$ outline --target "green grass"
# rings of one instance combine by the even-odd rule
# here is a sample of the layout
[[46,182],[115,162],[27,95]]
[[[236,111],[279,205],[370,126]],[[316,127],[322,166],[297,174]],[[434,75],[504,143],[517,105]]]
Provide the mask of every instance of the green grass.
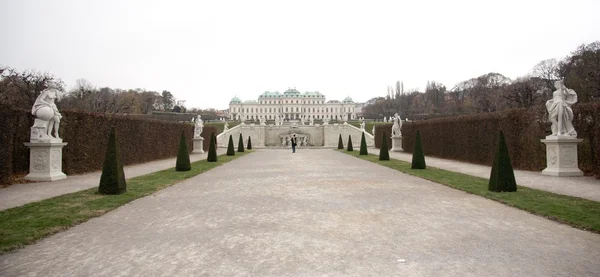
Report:
[[488,179],[463,174],[430,167],[423,170],[421,169],[413,170],[410,163],[398,160],[390,159],[390,161],[379,161],[377,155],[365,155],[361,156],[356,152],[339,151],[341,152],[409,174],[473,194],[497,201],[507,205],[521,209],[537,215],[581,229],[591,231],[596,233],[600,233],[600,202],[562,195],[521,186],[518,186],[517,192],[492,192],[488,190]]
[[150,195],[185,179],[190,178],[242,156],[247,155],[250,151],[231,156],[220,155],[217,162],[208,162],[204,159],[193,163],[191,171],[177,172],[173,168],[133,178],[127,180],[127,192],[119,195],[102,195],[97,193],[97,187],[40,201],[9,209],[0,212],[0,253],[7,252],[35,242],[40,239],[64,230],[95,217],[100,216],[108,212],[136,199]]
[[[217,135],[223,132],[224,127],[224,123],[222,122],[211,122],[209,123],[205,123],[204,126],[210,126],[215,127],[217,128],[217,132],[216,135]],[[240,122],[238,121],[231,121],[233,122],[228,122],[228,126],[230,129],[240,124]]]

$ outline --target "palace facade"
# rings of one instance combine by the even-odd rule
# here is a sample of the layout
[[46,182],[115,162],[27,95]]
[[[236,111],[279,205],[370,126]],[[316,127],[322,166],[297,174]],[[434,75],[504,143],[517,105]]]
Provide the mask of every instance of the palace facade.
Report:
[[265,92],[260,95],[257,100],[247,100],[243,102],[237,97],[233,97],[229,106],[229,116],[231,120],[243,119],[253,121],[263,118],[266,120],[273,120],[277,117],[284,118],[288,120],[297,120],[303,118],[307,120],[313,119],[318,120],[328,118],[331,120],[343,120],[345,114],[350,119],[356,119],[355,104],[350,97],[346,97],[343,101],[333,100],[326,101],[325,95],[318,92],[306,92],[302,93],[295,89],[288,89],[284,93],[274,92]]

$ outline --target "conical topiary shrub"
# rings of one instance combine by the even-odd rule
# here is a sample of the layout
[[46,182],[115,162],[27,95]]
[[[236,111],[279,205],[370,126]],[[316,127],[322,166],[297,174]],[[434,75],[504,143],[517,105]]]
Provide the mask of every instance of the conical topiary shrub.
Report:
[[364,131],[362,134],[360,146],[360,150],[359,154],[362,155],[368,155],[368,152],[366,142]]
[[413,152],[411,169],[426,169],[426,164],[424,154],[423,152],[421,139],[420,132],[418,129],[417,131]]
[[176,171],[187,171],[191,170],[191,167],[189,154],[185,135],[184,131],[182,131],[180,138],[179,148],[178,151],[176,163],[176,168],[175,166]]
[[348,146],[347,147],[347,151],[353,151],[353,147],[351,137],[349,134]]
[[252,150],[251,138],[250,136],[248,137],[247,148],[248,150]]
[[110,133],[101,176],[99,186],[98,192],[102,194],[121,194],[126,192],[126,183],[120,151],[116,137],[116,128],[113,126]]
[[342,138],[340,133],[339,137],[338,144],[338,149],[342,150],[343,149],[344,149]]
[[490,177],[489,181],[488,190],[498,192],[515,192],[517,189],[516,182],[513,169],[510,158],[508,148],[505,141],[505,138],[502,131],[500,131],[498,142],[498,146],[495,153],[494,160]]
[[217,162],[216,142],[216,136],[212,133],[209,145],[209,147],[207,159],[208,162]]
[[380,146],[379,160],[384,161],[384,160],[386,161],[390,160],[389,155],[389,150],[387,144],[387,139],[386,134],[387,133],[383,132],[382,137],[381,148]]
[[241,133],[240,134],[238,144],[238,150],[236,151],[240,152],[244,152],[243,137]]
[[228,145],[227,151],[226,155],[229,156],[233,156],[235,155],[235,151],[234,146],[232,135],[230,135]]

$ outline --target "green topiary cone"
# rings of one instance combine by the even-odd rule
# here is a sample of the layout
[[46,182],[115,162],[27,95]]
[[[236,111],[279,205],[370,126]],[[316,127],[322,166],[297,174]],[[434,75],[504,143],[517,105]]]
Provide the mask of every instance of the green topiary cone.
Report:
[[236,151],[240,152],[244,152],[243,137],[241,133],[240,134],[238,142],[238,150]]
[[353,147],[351,137],[349,134],[348,146],[347,147],[347,151],[353,151]]
[[368,152],[366,142],[364,131],[362,134],[360,146],[360,150],[359,154],[362,155],[368,155]]
[[252,150],[251,137],[249,136],[247,144],[247,148],[248,150]]
[[235,151],[233,141],[232,135],[230,135],[228,145],[227,152],[227,156],[233,156],[235,155]]
[[184,131],[181,132],[181,133],[179,146],[176,163],[176,168],[175,166],[176,171],[187,171],[191,170],[191,167],[189,153],[188,151],[186,139]]
[[511,162],[507,145],[506,146],[505,138],[502,131],[500,131],[499,136],[498,142],[498,146],[495,153],[494,160],[490,177],[489,181],[488,190],[498,192],[513,192],[517,191],[516,180],[515,181],[514,171]]
[[113,126],[110,133],[106,152],[101,176],[99,186],[98,192],[102,194],[121,194],[126,192],[126,183],[120,151],[116,137],[116,128]]
[[387,161],[390,159],[389,156],[389,150],[387,144],[387,139],[386,134],[387,133],[383,132],[382,137],[381,148],[380,146],[379,160],[384,161],[384,160]]
[[344,149],[342,138],[340,133],[339,137],[338,144],[338,149]]
[[214,133],[212,133],[210,141],[207,159],[208,162],[217,162],[216,142],[216,137]]
[[424,154],[423,152],[421,139],[420,132],[418,129],[417,132],[415,142],[412,159],[412,163],[411,168],[414,169],[426,169],[426,164]]

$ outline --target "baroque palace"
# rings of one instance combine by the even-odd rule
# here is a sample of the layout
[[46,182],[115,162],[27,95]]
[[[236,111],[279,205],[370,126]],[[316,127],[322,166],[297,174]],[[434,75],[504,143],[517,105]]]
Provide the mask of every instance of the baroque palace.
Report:
[[245,120],[256,121],[262,118],[266,120],[273,120],[278,117],[290,120],[298,120],[302,118],[309,120],[311,119],[320,120],[327,118],[331,120],[343,120],[345,114],[350,119],[357,119],[356,105],[350,97],[346,97],[343,101],[333,100],[326,101],[325,96],[318,92],[308,92],[302,93],[294,88],[290,88],[283,93],[275,92],[264,92],[258,97],[258,101],[254,100],[248,100],[243,102],[237,97],[233,97],[229,106],[229,116],[231,120],[236,120],[240,119]]

